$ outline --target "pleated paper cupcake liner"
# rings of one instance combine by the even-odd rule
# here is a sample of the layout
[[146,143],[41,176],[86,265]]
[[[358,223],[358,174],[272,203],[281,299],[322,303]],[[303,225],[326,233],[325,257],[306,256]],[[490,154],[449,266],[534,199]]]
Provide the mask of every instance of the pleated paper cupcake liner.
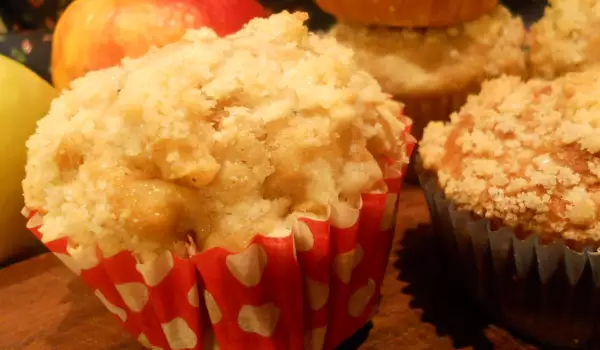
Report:
[[587,248],[580,252],[571,249],[560,241],[542,244],[537,233],[520,240],[513,229],[505,226],[497,228],[489,220],[479,218],[469,212],[457,210],[454,204],[444,196],[436,175],[423,169],[418,156],[416,167],[430,210],[432,223],[441,236],[445,254],[445,262],[458,282],[481,306],[505,326],[524,336],[534,339],[546,345],[565,347],[578,347],[595,343],[600,336],[600,254]]
[[[98,249],[86,253],[70,246],[66,238],[46,243],[40,229],[44,218],[35,212],[29,213],[28,227],[60,259],[84,280],[107,308],[140,344],[151,349],[238,349],[322,349],[332,349],[356,332],[368,322],[376,308],[393,238],[398,198],[405,168],[390,167],[386,172],[387,193],[362,194],[361,206],[357,209],[341,210],[333,208],[328,220],[301,217],[291,231],[276,236],[257,235],[246,249],[236,253],[220,248],[213,248],[184,259],[167,252],[150,262],[140,262],[131,252],[123,251],[113,256],[106,256]],[[411,152],[412,144],[406,151]]]

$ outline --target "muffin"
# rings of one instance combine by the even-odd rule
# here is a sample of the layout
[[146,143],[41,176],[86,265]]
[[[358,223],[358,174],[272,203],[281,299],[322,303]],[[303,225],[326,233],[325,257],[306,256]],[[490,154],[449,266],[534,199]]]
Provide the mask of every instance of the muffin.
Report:
[[572,73],[554,81],[532,80],[525,83],[516,77],[504,77],[485,83],[480,94],[472,97],[460,111],[452,115],[450,123],[432,122],[426,127],[419,149],[420,160],[418,166],[421,182],[427,195],[435,227],[443,236],[449,264],[453,264],[468,290],[480,302],[509,327],[549,345],[578,346],[598,338],[600,313],[598,273],[600,266],[600,226],[598,219],[600,204],[600,142],[599,115],[600,73]]
[[377,79],[385,91],[391,94],[405,105],[405,111],[414,121],[413,133],[419,139],[424,126],[431,120],[447,120],[450,113],[456,111],[466,100],[468,94],[477,92],[483,80],[505,74],[523,75],[525,71],[525,56],[522,50],[525,32],[521,19],[513,16],[506,8],[499,6],[493,11],[472,22],[443,29],[407,29],[384,27],[371,27],[347,23],[339,23],[333,27],[329,33],[340,43],[355,50],[356,58],[360,65]]
[[544,16],[532,26],[527,40],[530,48],[529,63],[532,76],[550,79],[561,76],[568,72],[581,71],[600,62],[600,3],[596,1],[578,0],[551,0],[550,5],[545,10]]
[[498,0],[424,0],[420,1],[408,0],[381,0],[377,1],[357,0],[316,0],[317,4],[326,11],[343,21],[370,24],[404,27],[443,27],[474,20],[498,6]]
[[357,68],[348,49],[307,32],[305,14],[282,13],[266,19],[254,20],[238,33],[220,39],[211,29],[190,30],[180,42],[154,49],[140,59],[125,59],[120,66],[93,72],[76,81],[57,99],[28,142],[28,159],[23,187],[29,226],[52,251],[87,282],[103,303],[144,346],[168,349],[194,348],[214,341],[223,348],[243,348],[247,345],[275,349],[332,348],[367,322],[377,301],[392,238],[397,196],[410,149],[410,120],[402,115],[400,105],[388,97],[369,74]]

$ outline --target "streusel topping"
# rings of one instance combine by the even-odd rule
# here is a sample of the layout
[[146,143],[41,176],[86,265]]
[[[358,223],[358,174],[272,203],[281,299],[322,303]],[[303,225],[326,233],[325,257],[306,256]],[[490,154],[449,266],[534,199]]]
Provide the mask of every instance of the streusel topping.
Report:
[[169,249],[191,237],[201,250],[216,246],[236,250],[243,249],[257,233],[268,234],[288,225],[287,219],[298,212],[327,217],[331,205],[357,206],[361,193],[383,189],[383,163],[392,160],[400,164],[407,162],[403,135],[407,120],[401,116],[401,106],[389,98],[371,76],[357,68],[350,50],[309,33],[303,23],[307,15],[282,13],[266,19],[256,19],[236,34],[221,39],[210,29],[190,30],[182,41],[150,52],[142,58],[123,61],[122,66],[92,73],[73,83],[72,88],[56,100],[28,143],[27,177],[23,182],[26,206],[44,214],[43,235],[46,240],[67,236],[76,245],[98,245],[108,254],[124,249],[141,252]]
[[528,232],[538,232],[571,240],[600,242],[600,153],[600,72],[571,73],[553,82],[532,80],[525,83],[515,77],[504,77],[485,83],[480,94],[472,97],[460,111],[452,115],[450,123],[434,122],[427,127],[420,145],[420,153],[425,168],[436,172],[441,187],[459,209],[470,211],[481,217],[500,220],[509,226],[521,228]]
[[531,50],[529,57],[531,69],[534,76],[550,79],[570,72],[583,70],[600,62],[600,1],[594,0],[551,0],[549,5],[546,9],[543,18],[532,26],[528,39]]

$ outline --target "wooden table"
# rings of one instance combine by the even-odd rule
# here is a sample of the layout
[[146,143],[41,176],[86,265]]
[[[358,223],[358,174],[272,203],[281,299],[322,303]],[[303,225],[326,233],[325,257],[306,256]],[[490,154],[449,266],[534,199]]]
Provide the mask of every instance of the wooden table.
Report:
[[[363,336],[369,331],[367,327],[343,348],[431,350],[470,349],[534,350],[538,348],[520,341],[501,328],[493,325],[466,300],[448,290],[448,286],[444,284],[433,233],[429,225],[429,217],[421,190],[407,187],[402,194],[396,239],[382,290],[383,298],[379,313],[373,320],[373,326],[366,341]],[[119,326],[113,315],[108,312],[84,284],[51,254],[45,254],[0,270],[0,350],[47,350],[51,349],[68,350],[97,350],[140,349],[139,345]]]

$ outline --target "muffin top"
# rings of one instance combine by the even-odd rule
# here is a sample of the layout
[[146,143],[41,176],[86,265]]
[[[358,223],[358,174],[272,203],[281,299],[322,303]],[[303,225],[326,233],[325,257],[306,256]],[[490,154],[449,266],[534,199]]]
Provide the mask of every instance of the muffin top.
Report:
[[290,226],[290,220],[298,213],[328,217],[331,206],[357,206],[362,192],[385,190],[383,165],[392,162],[398,167],[407,162],[404,130],[409,121],[401,115],[401,106],[389,98],[370,75],[355,66],[351,51],[329,40],[310,34],[303,23],[307,15],[282,13],[266,19],[255,19],[238,33],[221,39],[210,29],[190,30],[181,41],[150,52],[139,59],[123,61],[121,66],[91,73],[77,81],[54,102],[48,115],[39,122],[37,132],[27,141],[28,159],[23,187],[27,208],[42,213],[45,218],[41,230],[46,241],[68,236],[74,245],[98,245],[107,255],[125,249],[139,254],[178,248],[191,237],[200,250],[218,246],[233,250],[242,250],[257,233],[268,234]]
[[377,0],[373,1],[357,0],[316,0],[317,4],[326,11],[343,21],[391,26],[396,27],[444,27],[473,20],[491,10],[498,5],[499,0],[421,0],[417,1],[411,0]]
[[494,77],[503,74],[523,74],[525,70],[525,57],[522,47],[524,42],[525,32],[521,18],[512,16],[508,9],[499,5],[495,10],[473,21],[444,29],[394,29],[382,27],[370,27],[353,24],[341,23],[334,26],[329,33],[341,43],[355,50],[359,64],[373,75],[380,83],[385,91],[395,95],[404,96],[436,94],[462,90],[489,77]]
[[551,6],[547,7],[543,18],[533,25],[527,39],[530,48],[529,63],[532,75],[549,79],[574,71],[579,71],[600,62],[600,1],[592,0],[550,0]]
[[505,224],[529,232],[540,232],[547,237],[581,241],[600,242],[600,224],[598,220],[600,205],[600,134],[600,71],[585,73],[572,73],[553,82],[534,80],[525,83],[516,77],[504,77],[485,83],[479,95],[470,97],[466,105],[458,112],[452,115],[450,123],[432,122],[425,130],[419,149],[424,168],[436,172],[439,182],[445,193],[456,205],[458,209],[470,211],[481,217],[500,220]]

